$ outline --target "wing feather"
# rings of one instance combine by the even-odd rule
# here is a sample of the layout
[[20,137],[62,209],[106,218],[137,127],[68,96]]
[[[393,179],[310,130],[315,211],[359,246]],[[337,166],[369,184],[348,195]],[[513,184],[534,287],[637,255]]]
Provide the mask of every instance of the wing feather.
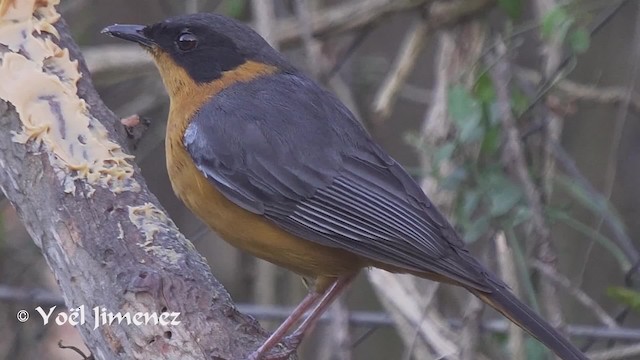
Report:
[[407,173],[373,142],[347,109],[332,95],[305,78],[295,75],[280,74],[246,84],[236,84],[217,95],[196,115],[185,133],[185,146],[198,167],[227,198],[247,210],[264,216],[278,226],[300,237],[328,246],[346,249],[366,258],[412,271],[427,271],[446,275],[478,290],[487,290],[487,275],[481,266],[469,255],[455,232]]

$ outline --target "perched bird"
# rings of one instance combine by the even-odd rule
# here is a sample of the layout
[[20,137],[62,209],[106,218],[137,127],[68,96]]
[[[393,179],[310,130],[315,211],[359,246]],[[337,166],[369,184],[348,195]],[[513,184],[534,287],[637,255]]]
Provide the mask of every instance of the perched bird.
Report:
[[[170,108],[166,137],[167,168],[174,192],[193,212],[229,243],[256,256],[315,280],[314,286],[290,316],[249,359],[272,359],[285,357],[296,348],[304,334],[327,307],[364,267],[375,267],[397,273],[404,273],[464,287],[535,337],[564,360],[587,359],[580,351],[539,316],[515,297],[501,280],[482,265],[469,253],[460,237],[403,168],[373,140],[345,106],[332,94],[293,66],[254,31],[241,23],[217,14],[194,14],[174,17],[152,25],[115,25],[105,28],[102,32],[143,45],[153,57],[170,97]],[[269,351],[282,340],[287,352],[274,354]],[[293,326],[315,305],[309,316],[286,338]]]

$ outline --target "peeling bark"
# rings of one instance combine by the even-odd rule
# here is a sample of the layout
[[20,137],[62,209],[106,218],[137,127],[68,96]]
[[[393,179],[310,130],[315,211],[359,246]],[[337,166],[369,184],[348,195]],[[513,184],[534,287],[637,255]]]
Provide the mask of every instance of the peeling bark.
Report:
[[[163,211],[155,196],[149,192],[136,165],[134,179],[142,186],[139,192],[126,191],[118,194],[97,186],[94,193],[82,180],[75,180],[76,194],[66,194],[64,186],[54,172],[45,149],[37,153],[31,147],[12,141],[12,133],[20,130],[20,121],[14,107],[0,99],[0,185],[4,193],[18,211],[34,241],[41,249],[59,284],[68,307],[85,306],[87,322],[77,327],[96,359],[243,359],[264,340],[266,334],[255,320],[238,312],[228,294],[212,275],[204,259],[164,213],[149,212],[156,227],[151,239],[130,220],[129,208],[149,204]],[[79,94],[88,104],[91,112],[109,131],[112,139],[124,145],[123,130],[113,113],[105,107],[92,85],[84,62],[62,19],[55,24],[61,36],[60,45],[70,50],[72,59],[78,59],[83,77],[78,83]],[[180,325],[156,326],[116,324],[95,329],[91,309],[97,306],[115,312],[179,312]],[[39,317],[33,309],[28,309],[32,316]]]

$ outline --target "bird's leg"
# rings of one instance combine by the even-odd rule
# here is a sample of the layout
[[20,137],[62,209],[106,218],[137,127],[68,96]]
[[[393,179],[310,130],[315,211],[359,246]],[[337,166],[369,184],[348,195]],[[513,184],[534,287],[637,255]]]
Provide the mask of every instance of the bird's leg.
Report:
[[249,358],[249,360],[257,360],[282,340],[289,331],[300,319],[315,302],[319,299],[322,294],[312,290],[305,297],[293,311],[285,320],[269,337]]
[[[296,350],[305,334],[311,330],[317,321],[327,308],[341,292],[344,288],[348,286],[354,278],[355,274],[351,275],[343,276],[336,279],[327,290],[323,293],[312,290],[294,310],[290,316],[285,320],[267,340],[264,344],[259,347],[249,358],[249,360],[256,360],[260,359],[271,360],[286,359],[292,352]],[[318,303],[296,330],[289,336],[285,337],[283,343],[286,348],[276,354],[264,356],[269,350],[282,340],[284,336],[291,328],[317,300],[321,295],[322,297]]]
[[290,335],[286,337],[285,341],[286,345],[293,347],[295,349],[300,343],[305,334],[311,331],[321,316],[345,288],[352,282],[356,275],[338,277],[328,290],[326,290],[322,298],[311,312],[295,331]]

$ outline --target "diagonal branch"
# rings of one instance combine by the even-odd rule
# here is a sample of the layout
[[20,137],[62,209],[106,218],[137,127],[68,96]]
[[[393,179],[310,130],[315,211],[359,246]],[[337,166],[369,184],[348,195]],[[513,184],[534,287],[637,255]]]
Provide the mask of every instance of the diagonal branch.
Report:
[[[502,231],[501,231],[496,234],[495,240],[496,246],[496,253],[501,277],[516,295],[520,293],[519,284],[513,253],[507,244],[506,234]],[[510,322],[509,329],[509,337],[507,347],[512,358],[520,359],[525,357],[524,331],[515,324]]]
[[592,298],[579,288],[573,285],[570,280],[547,265],[539,261],[534,261],[533,266],[545,276],[555,283],[563,287],[577,300],[588,309],[605,325],[611,328],[618,328],[617,322]]
[[398,51],[399,55],[395,60],[391,70],[386,76],[377,92],[372,106],[374,114],[374,122],[379,123],[383,122],[388,118],[395,103],[400,89],[403,86],[414,67],[418,58],[425,46],[428,32],[428,23],[421,19],[415,22],[405,37]]
[[[531,178],[520,139],[520,135],[515,122],[511,109],[508,85],[511,79],[509,65],[505,57],[506,52],[504,44],[500,43],[497,47],[498,51],[496,63],[490,72],[491,78],[496,90],[497,105],[499,116],[506,136],[503,152],[503,161],[505,166],[518,180],[521,184],[526,198],[531,209],[531,222],[533,233],[539,246],[539,256],[540,260],[555,269],[556,258],[551,246],[551,233],[544,217],[543,206],[541,194]],[[554,319],[554,325],[559,326],[562,319],[557,310],[558,300],[554,290],[553,294],[546,292],[545,304]]]
[[[429,0],[365,0],[367,1],[344,2],[339,5],[334,6],[322,12],[318,12],[314,17],[310,25],[313,37],[333,36],[356,29],[376,21],[382,17],[392,13],[414,9],[424,5]],[[299,20],[295,17],[280,20],[274,30],[274,39],[283,46],[301,39]]]
[[91,84],[86,67],[66,25],[54,8],[58,1],[14,1],[2,0],[0,6],[0,126],[0,183],[6,196],[17,209],[34,241],[41,249],[59,284],[68,307],[105,308],[111,312],[134,313],[165,314],[178,313],[179,324],[149,324],[136,326],[119,323],[94,328],[96,319],[87,314],[88,320],[77,327],[96,359],[242,359],[263,341],[265,334],[254,320],[237,312],[228,294],[212,275],[206,262],[167,216],[155,197],[148,190],[138,168],[119,143],[124,136],[116,132],[118,121],[104,105]]

